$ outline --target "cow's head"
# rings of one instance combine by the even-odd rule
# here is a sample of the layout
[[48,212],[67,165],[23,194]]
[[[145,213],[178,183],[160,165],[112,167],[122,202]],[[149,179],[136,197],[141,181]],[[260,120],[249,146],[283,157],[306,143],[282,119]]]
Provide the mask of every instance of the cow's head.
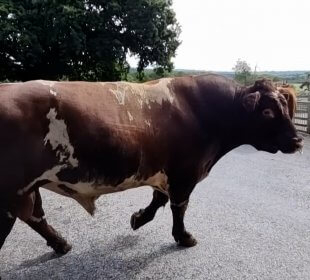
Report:
[[275,153],[279,150],[284,153],[291,153],[302,149],[302,139],[298,136],[292,120],[294,113],[296,101],[290,92],[279,90],[268,80],[264,79],[262,80],[256,81],[254,85],[247,88],[242,95],[241,102],[244,114],[242,122],[245,122],[245,132],[248,144],[253,145],[256,149],[265,151]]

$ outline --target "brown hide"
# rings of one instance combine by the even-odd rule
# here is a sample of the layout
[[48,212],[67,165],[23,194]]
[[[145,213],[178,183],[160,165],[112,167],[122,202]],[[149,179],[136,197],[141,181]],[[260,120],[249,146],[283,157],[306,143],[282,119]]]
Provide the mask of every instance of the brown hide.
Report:
[[176,241],[183,246],[194,246],[197,241],[185,230],[183,219],[190,195],[196,184],[207,176],[211,169],[222,156],[240,145],[249,144],[257,149],[273,153],[280,151],[284,153],[292,153],[301,149],[302,143],[291,120],[296,106],[296,98],[291,89],[282,87],[278,89],[268,80],[261,80],[249,87],[245,87],[223,76],[212,74],[192,77],[166,78],[141,84],[122,82],[74,82],[30,81],[25,83],[7,84],[0,85],[0,249],[11,229],[17,216],[24,221],[46,239],[48,244],[57,252],[66,253],[71,248],[45,220],[39,188],[42,187],[74,199],[93,215],[95,207],[95,200],[101,195],[146,185],[151,186],[154,190],[153,200],[149,206],[133,215],[131,221],[132,228],[136,229],[153,219],[157,209],[162,206],[170,199],[173,219],[172,233]]
[[282,85],[277,87],[278,91],[285,96],[286,100],[287,100],[289,112],[291,119],[293,118],[296,110],[297,104],[297,95],[296,91],[294,87],[290,85]]

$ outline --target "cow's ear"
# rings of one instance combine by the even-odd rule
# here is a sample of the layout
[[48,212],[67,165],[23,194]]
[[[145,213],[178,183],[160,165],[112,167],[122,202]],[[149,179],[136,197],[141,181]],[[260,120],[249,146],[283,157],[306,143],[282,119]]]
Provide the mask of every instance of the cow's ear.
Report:
[[249,112],[253,112],[255,109],[255,108],[259,101],[261,95],[259,91],[255,91],[257,92],[248,93],[243,96],[243,98],[242,103],[245,109]]
[[249,86],[247,89],[248,92],[254,92],[258,91],[263,92],[271,92],[275,91],[275,87],[271,80],[269,79],[264,79],[266,78],[259,80],[255,81],[254,85],[253,86]]
[[284,96],[287,101],[289,101],[290,97],[289,93],[285,91],[282,89],[280,89],[279,92]]

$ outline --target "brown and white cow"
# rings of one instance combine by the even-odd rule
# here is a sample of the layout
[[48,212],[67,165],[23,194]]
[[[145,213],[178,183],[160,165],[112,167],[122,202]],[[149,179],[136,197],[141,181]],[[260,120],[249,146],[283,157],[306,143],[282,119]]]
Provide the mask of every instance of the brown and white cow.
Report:
[[268,80],[261,80],[249,87],[244,87],[225,77],[211,74],[202,76],[175,78],[167,78],[141,84],[122,82],[110,83],[33,81],[22,83],[0,85],[0,249],[11,230],[17,217],[24,221],[47,240],[47,244],[58,253],[67,253],[71,247],[46,221],[38,188],[42,187],[74,199],[90,213],[94,213],[96,200],[100,195],[148,185],[154,189],[153,198],[149,206],[133,214],[131,218],[131,226],[135,230],[153,219],[158,208],[165,205],[170,198],[173,217],[172,235],[178,244],[184,246],[195,246],[196,240],[185,229],[183,221],[190,195],[196,184],[207,176],[214,164],[226,153],[243,144],[252,144],[256,149],[274,153],[281,151],[285,153],[292,153],[302,148],[302,140],[298,136],[291,120],[286,98]]

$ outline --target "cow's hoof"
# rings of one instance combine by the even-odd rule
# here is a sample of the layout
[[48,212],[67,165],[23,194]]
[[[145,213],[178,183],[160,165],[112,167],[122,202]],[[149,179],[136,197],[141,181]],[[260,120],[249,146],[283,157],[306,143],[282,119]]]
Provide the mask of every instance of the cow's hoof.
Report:
[[136,212],[131,216],[130,223],[133,230],[136,230],[145,224],[146,222],[143,216],[143,215],[145,211],[144,209],[141,209],[137,212]]
[[176,241],[179,246],[186,247],[192,247],[196,245],[197,243],[197,241],[191,234],[187,233],[182,236],[178,238],[175,238]]
[[64,255],[68,253],[72,248],[72,245],[68,244],[65,244],[65,245],[58,247],[60,248],[54,249],[56,253],[60,255]]
[[68,253],[72,248],[72,245],[68,244],[66,241],[62,241],[60,242],[50,243],[46,244],[51,247],[52,247],[56,254],[60,255],[64,255]]

